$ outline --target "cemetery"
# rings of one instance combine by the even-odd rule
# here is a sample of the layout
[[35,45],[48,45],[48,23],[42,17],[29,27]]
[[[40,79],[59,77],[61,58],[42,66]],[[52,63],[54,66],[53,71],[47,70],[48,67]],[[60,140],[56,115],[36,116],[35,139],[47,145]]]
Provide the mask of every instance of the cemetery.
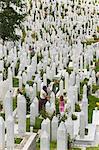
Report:
[[99,0],[21,0],[17,1],[9,0],[8,1],[2,0],[0,2],[0,150],[99,150]]

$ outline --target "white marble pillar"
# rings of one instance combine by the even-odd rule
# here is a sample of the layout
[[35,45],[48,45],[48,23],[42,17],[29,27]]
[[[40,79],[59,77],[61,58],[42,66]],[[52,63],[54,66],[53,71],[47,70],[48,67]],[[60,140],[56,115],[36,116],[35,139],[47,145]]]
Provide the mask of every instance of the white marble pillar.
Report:
[[14,120],[12,116],[9,116],[7,119],[6,123],[7,131],[7,150],[14,150]]
[[4,150],[5,148],[5,125],[4,120],[1,116],[0,119],[0,150]]
[[67,134],[66,127],[64,123],[65,122],[61,122],[59,127],[57,131],[57,150],[67,150]]
[[30,106],[30,124],[31,126],[35,125],[35,121],[36,113],[36,107],[34,103],[33,102]]
[[48,133],[45,131],[44,130],[41,134],[40,141],[40,150],[50,150],[50,143]]
[[54,116],[51,123],[51,140],[53,141],[57,141],[57,135],[58,123],[58,118],[55,116]]
[[24,96],[19,94],[17,98],[17,106],[18,120],[18,133],[23,136],[26,132],[26,100]]

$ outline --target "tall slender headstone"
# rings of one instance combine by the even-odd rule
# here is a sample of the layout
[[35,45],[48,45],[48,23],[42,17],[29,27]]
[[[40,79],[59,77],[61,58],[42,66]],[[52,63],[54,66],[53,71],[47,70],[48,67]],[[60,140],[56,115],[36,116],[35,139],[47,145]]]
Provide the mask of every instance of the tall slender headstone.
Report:
[[60,83],[60,88],[59,86],[60,90],[60,96],[63,95],[63,80],[61,80]]
[[85,113],[81,112],[80,117],[80,138],[83,139],[85,135],[85,120],[84,122],[85,118],[84,114]]
[[13,107],[12,99],[11,94],[11,92],[9,90],[6,94],[4,101],[5,105],[4,103],[5,114],[5,118],[7,121],[8,116],[12,115],[13,110],[12,106]]
[[82,111],[84,112],[85,122],[85,126],[89,125],[88,124],[88,101],[87,97],[83,96],[82,105]]
[[39,101],[37,97],[35,97],[33,101],[34,105],[35,103],[35,107],[36,113],[35,111],[36,118],[38,116],[39,112]]
[[51,132],[52,130],[51,135],[51,139],[52,141],[56,141],[57,139],[57,135],[58,123],[58,118],[55,116],[54,116],[51,123]]
[[10,150],[14,150],[14,120],[12,116],[9,116],[7,119],[6,123],[7,129],[7,149]]
[[57,131],[57,150],[67,150],[67,134],[66,127],[64,123],[65,122],[61,122],[61,123]]
[[34,103],[32,101],[32,104],[30,106],[30,124],[31,126],[35,125],[35,121],[36,113],[36,107]]
[[5,148],[5,125],[4,120],[1,116],[0,119],[0,150],[4,150]]
[[26,132],[26,100],[24,96],[19,94],[17,98],[17,106],[18,120],[18,133],[23,136]]
[[41,134],[40,141],[40,150],[50,150],[50,143],[48,133],[45,131],[44,130]]

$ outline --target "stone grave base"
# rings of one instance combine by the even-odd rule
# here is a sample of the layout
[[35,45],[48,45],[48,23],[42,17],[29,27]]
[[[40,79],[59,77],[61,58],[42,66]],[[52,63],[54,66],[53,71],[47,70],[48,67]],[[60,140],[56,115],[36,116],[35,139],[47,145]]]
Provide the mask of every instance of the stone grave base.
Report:
[[[14,136],[17,138],[21,138],[22,140],[20,144],[15,144],[14,146],[14,150],[36,150],[36,135],[38,134],[34,133],[28,133],[28,132],[24,135],[26,136],[21,137],[17,134]],[[5,150],[7,150],[6,147]]]
[[95,144],[96,130],[96,126],[91,124],[88,124],[87,128],[88,130],[88,135],[85,135],[84,139],[81,139],[79,135],[76,137],[75,144],[77,146],[94,146]]

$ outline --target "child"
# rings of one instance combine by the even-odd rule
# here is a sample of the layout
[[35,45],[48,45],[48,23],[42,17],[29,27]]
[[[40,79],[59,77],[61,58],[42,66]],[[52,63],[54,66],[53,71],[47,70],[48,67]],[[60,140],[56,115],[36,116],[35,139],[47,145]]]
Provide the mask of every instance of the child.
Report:
[[61,115],[64,114],[65,103],[63,97],[64,96],[60,96],[59,109]]

